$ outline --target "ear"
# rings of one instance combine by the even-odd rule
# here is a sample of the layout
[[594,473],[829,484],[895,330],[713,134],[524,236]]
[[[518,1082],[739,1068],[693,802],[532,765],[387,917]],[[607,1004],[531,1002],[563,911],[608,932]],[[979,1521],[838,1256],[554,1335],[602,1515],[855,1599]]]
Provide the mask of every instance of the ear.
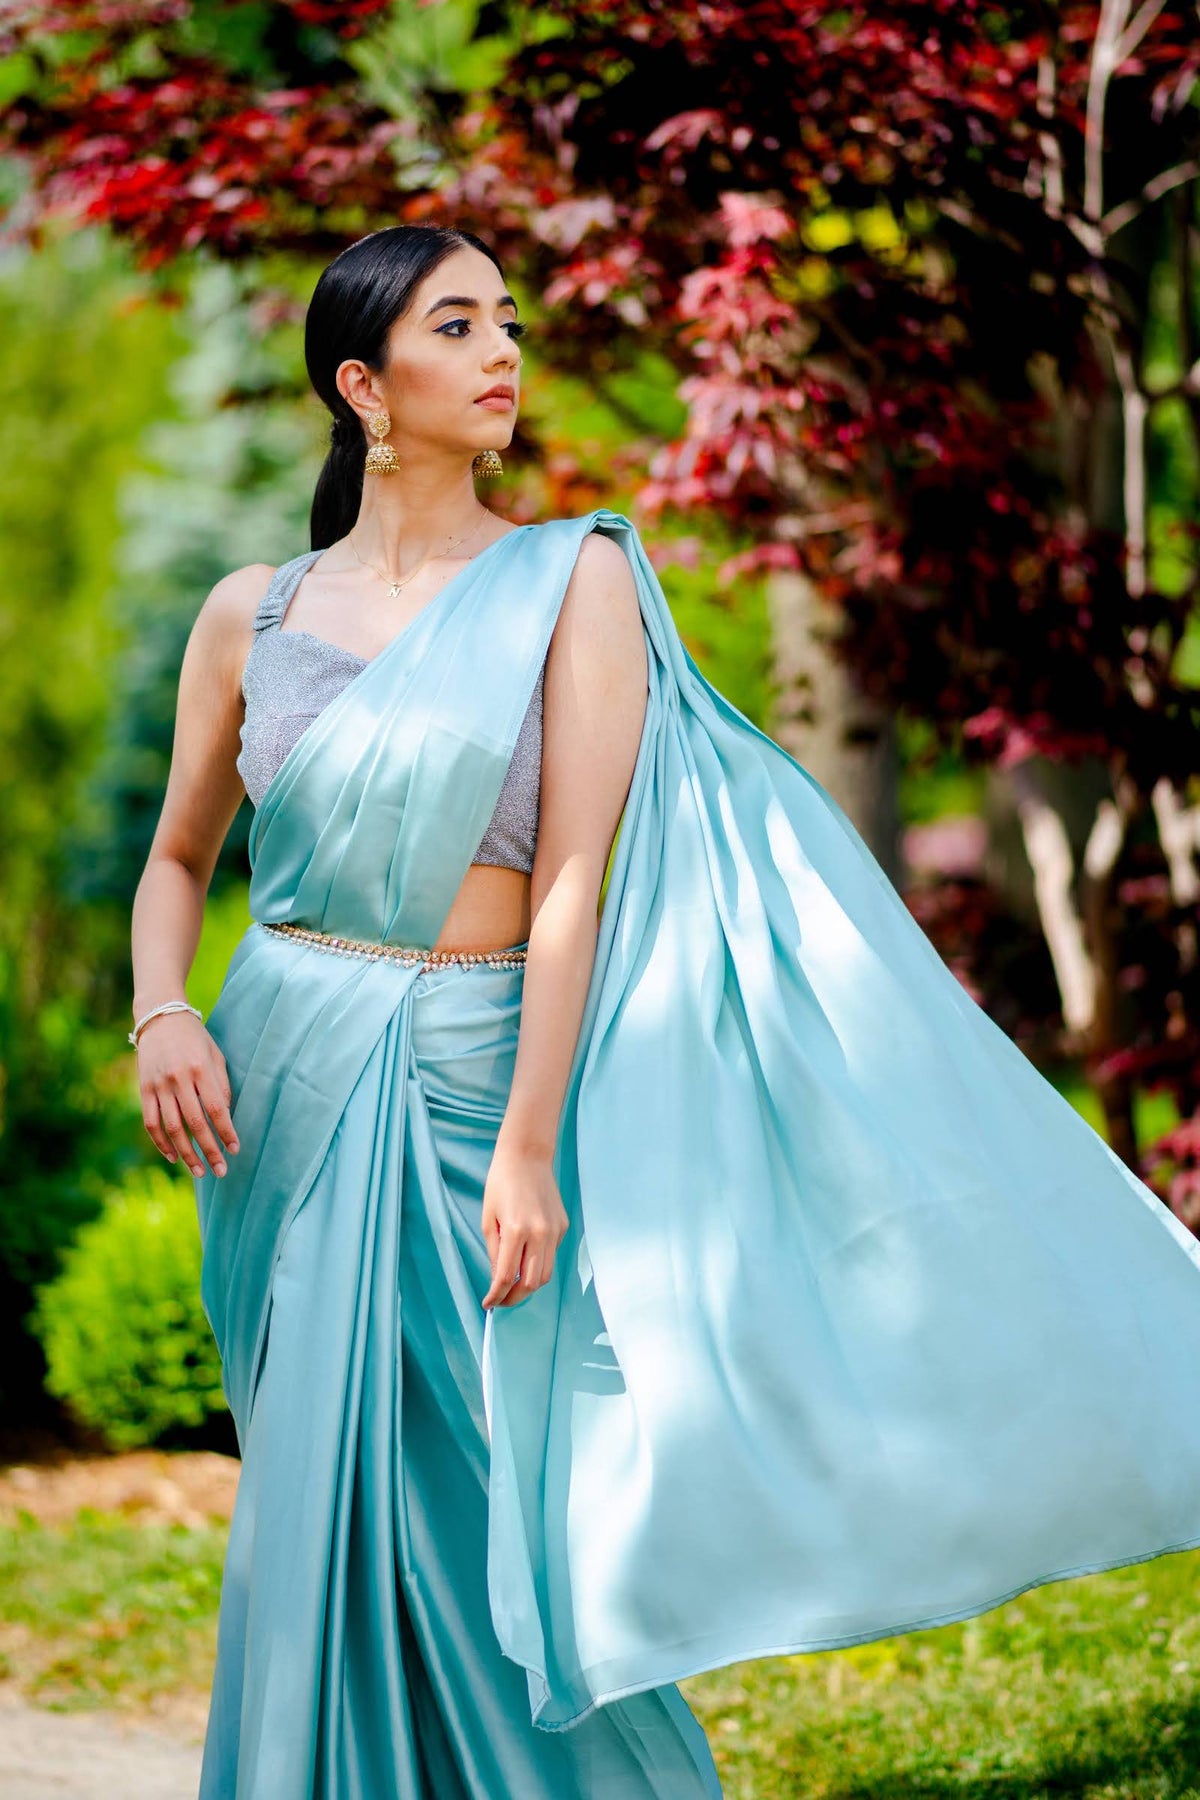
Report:
[[364,425],[370,413],[386,410],[386,405],[376,391],[374,374],[361,359],[346,359],[339,366],[335,376],[335,384],[345,400],[358,412]]

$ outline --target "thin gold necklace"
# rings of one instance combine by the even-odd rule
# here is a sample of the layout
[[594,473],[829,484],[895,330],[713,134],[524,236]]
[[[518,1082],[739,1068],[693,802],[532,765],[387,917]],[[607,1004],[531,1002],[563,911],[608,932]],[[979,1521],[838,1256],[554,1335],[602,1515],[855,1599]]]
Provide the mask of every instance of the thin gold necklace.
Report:
[[458,540],[450,544],[440,553],[431,553],[407,577],[395,579],[361,556],[353,542],[352,534],[348,534],[346,541],[358,560],[389,584],[389,598],[394,599],[436,555],[446,555],[479,530],[484,520],[489,516],[486,508],[482,510],[480,518],[472,532],[465,534]]

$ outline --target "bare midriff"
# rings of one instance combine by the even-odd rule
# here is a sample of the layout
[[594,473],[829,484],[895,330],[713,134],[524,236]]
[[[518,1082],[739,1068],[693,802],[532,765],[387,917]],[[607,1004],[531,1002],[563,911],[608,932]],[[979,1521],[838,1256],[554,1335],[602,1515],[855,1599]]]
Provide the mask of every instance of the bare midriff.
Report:
[[450,908],[440,934],[432,948],[442,950],[483,951],[505,949],[525,942],[529,936],[531,921],[531,875],[521,870],[497,865],[475,863],[470,865]]

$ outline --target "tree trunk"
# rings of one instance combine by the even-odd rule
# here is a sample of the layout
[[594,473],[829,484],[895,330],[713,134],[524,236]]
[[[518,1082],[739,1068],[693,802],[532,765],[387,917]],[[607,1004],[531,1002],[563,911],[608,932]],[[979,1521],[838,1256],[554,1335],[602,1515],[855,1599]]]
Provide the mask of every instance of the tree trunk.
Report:
[[842,627],[835,612],[803,574],[784,570],[768,577],[767,595],[772,631],[772,673],[776,691],[770,730],[778,742],[820,782],[847,813],[894,884],[901,888],[910,874],[903,859],[898,802],[898,752],[894,715],[864,694],[852,672],[830,648]]

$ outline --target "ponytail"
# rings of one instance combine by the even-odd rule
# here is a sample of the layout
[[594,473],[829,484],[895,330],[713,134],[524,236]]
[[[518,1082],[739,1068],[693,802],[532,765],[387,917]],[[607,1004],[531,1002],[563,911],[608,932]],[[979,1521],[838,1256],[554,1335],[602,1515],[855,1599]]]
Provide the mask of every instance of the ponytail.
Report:
[[310,546],[312,550],[324,549],[348,533],[357,519],[361,504],[366,448],[363,428],[351,408],[334,414],[331,425],[329,450],[317,480],[310,515]]

